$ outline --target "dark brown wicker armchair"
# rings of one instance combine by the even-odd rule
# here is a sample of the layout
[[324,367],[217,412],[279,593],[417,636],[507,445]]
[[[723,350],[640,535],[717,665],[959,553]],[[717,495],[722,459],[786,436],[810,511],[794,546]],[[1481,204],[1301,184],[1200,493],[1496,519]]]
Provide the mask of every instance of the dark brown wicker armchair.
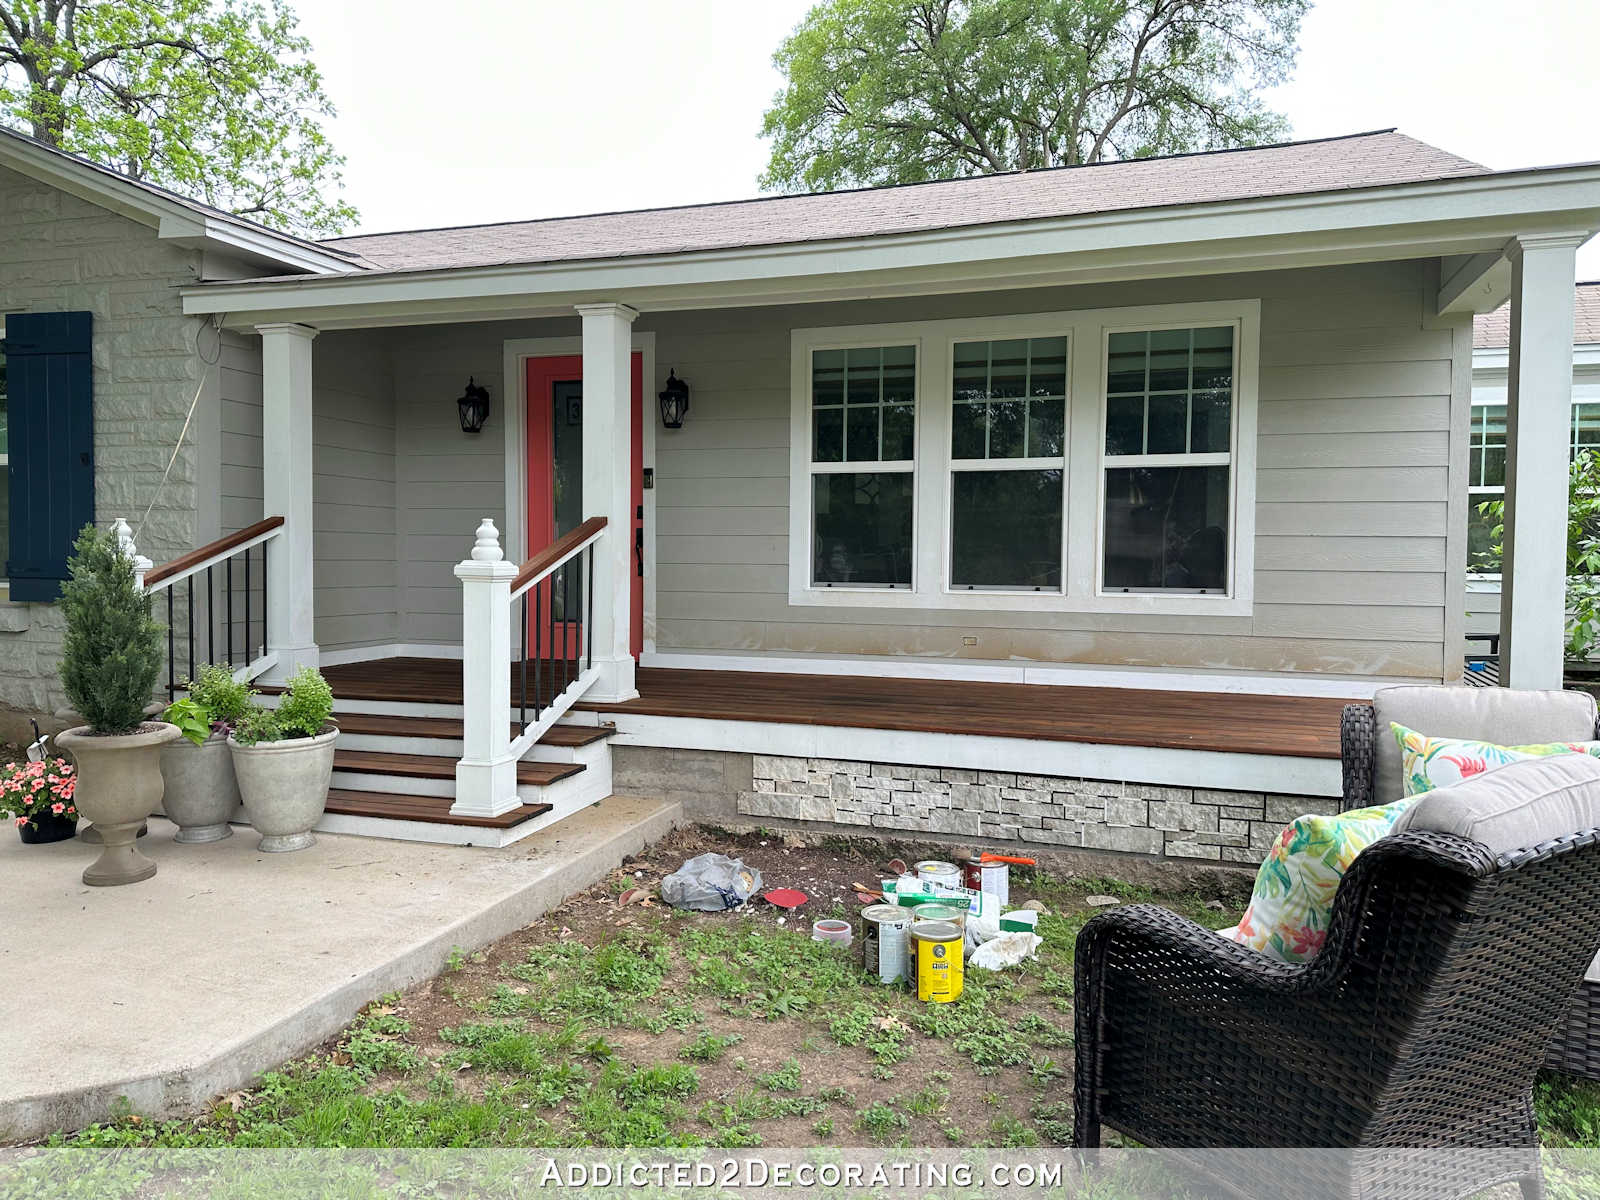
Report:
[[[1076,965],[1076,1144],[1098,1146],[1103,1124],[1151,1147],[1287,1147],[1528,1148],[1528,1154],[1484,1160],[1468,1155],[1429,1158],[1421,1168],[1384,1156],[1340,1158],[1335,1177],[1295,1180],[1288,1194],[1462,1196],[1504,1179],[1519,1178],[1527,1195],[1540,1195],[1530,1088],[1563,1006],[1595,951],[1594,905],[1600,898],[1600,831],[1592,830],[1497,859],[1476,841],[1420,829],[1382,839],[1360,855],[1337,891],[1326,946],[1308,965],[1282,964],[1155,906],[1136,905],[1097,916],[1080,932]],[[1273,1156],[1245,1156],[1227,1185],[1246,1195],[1282,1194],[1285,1180],[1247,1176],[1269,1170]]]
[[[1600,1080],[1600,982],[1585,980],[1580,982],[1549,1047],[1544,1066]],[[1343,708],[1341,724],[1341,757],[1343,788],[1341,812],[1385,802],[1377,793],[1377,735],[1375,711],[1370,704],[1351,704]],[[1600,741],[1600,720],[1596,721],[1594,737]]]

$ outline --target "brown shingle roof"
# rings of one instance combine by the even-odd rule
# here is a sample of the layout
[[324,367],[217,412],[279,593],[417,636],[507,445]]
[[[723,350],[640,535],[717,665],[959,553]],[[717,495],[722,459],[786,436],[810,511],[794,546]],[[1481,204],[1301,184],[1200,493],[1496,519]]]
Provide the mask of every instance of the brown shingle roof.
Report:
[[1390,130],[1257,148],[1098,164],[912,185],[507,223],[344,237],[324,243],[331,248],[356,254],[379,270],[421,270],[665,254],[853,238],[1146,208],[1392,185],[1487,173],[1487,168]]
[[[1600,344],[1600,280],[1577,283],[1575,296],[1574,345]],[[1508,303],[1490,313],[1477,315],[1474,319],[1474,348],[1508,348],[1510,307]]]

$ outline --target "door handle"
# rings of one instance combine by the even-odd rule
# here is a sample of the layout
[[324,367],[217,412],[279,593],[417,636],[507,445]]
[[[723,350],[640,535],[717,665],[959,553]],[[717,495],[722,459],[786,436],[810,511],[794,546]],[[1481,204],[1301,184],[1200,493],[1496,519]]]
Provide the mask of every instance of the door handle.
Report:
[[643,529],[641,524],[635,527],[634,549],[636,560],[637,575],[642,578],[644,574],[643,553]]

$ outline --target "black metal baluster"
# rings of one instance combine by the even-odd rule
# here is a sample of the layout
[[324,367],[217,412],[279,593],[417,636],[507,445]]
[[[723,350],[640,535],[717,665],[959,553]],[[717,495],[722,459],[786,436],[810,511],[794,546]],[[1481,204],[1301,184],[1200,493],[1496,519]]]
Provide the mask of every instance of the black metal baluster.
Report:
[[189,667],[188,679],[193,680],[195,675],[194,600],[194,575],[190,574],[187,580],[186,592],[187,608],[187,636]]
[[169,583],[166,589],[167,606],[168,658],[167,671],[169,704],[175,697],[175,659],[174,626],[174,608],[173,593],[175,585]]
[[534,585],[535,605],[535,622],[534,626],[535,646],[534,652],[535,706],[535,720],[539,719],[543,707],[542,698],[542,643],[543,599],[541,590],[543,585],[542,580]]
[[585,589],[585,622],[583,635],[587,653],[587,667],[592,669],[593,654],[593,639],[592,635],[593,621],[593,585],[594,563],[594,544],[592,543],[584,551],[587,561],[587,585]]
[[270,643],[270,632],[268,628],[270,609],[268,598],[269,574],[267,557],[270,540],[261,542],[262,560],[262,652],[265,653],[267,647]]
[[243,551],[244,569],[244,628],[243,632],[245,663],[246,667],[254,660],[250,645],[252,620],[251,616],[252,594],[249,549]]
[[206,570],[207,592],[207,611],[206,615],[208,638],[208,661],[215,663],[215,632],[213,571],[215,566],[208,566]]
[[519,672],[520,676],[520,701],[519,705],[520,733],[525,733],[527,726],[527,643],[528,619],[529,615],[527,596],[525,591],[521,598],[521,627]]
[[227,622],[226,635],[227,659],[230,669],[234,664],[233,638],[234,634],[233,621],[233,575],[232,566],[233,560],[231,556],[225,561],[226,613]]

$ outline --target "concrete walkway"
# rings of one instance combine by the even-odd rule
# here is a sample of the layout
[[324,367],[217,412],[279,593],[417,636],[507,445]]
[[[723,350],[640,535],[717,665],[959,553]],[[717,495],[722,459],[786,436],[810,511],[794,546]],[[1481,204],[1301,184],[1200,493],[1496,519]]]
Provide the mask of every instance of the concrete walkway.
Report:
[[140,848],[160,864],[157,876],[141,884],[105,889],[82,886],[79,877],[95,850],[76,841],[24,847],[9,830],[0,830],[0,968],[11,1016],[0,1044],[0,1144],[102,1120],[122,1096],[142,1115],[161,1116],[197,1112],[213,1097],[246,1084],[257,1074],[320,1044],[376,997],[437,975],[454,946],[474,949],[529,923],[683,821],[678,803],[614,796],[505,849],[453,847],[321,834],[315,848],[287,855],[261,854],[247,826],[219,844],[177,845],[171,824],[156,818]]

